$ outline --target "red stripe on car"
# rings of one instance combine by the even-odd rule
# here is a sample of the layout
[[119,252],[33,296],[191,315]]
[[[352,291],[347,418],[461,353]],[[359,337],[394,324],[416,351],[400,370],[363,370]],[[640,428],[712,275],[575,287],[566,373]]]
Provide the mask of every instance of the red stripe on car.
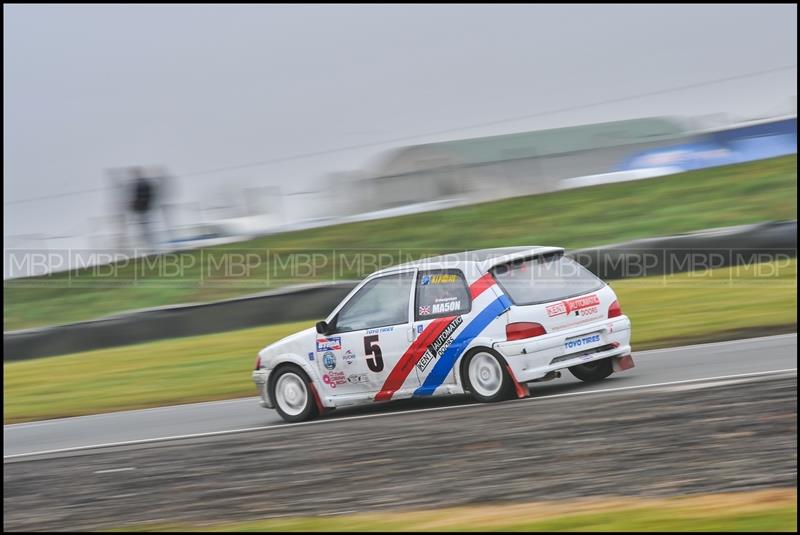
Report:
[[489,272],[484,275],[471,284],[469,289],[470,291],[471,298],[474,299],[478,297],[484,291],[495,284],[495,280]]
[[406,351],[392,370],[386,380],[381,390],[375,397],[375,401],[389,400],[396,390],[400,388],[426,350],[428,345],[434,340],[456,316],[450,316],[437,319],[431,322]]

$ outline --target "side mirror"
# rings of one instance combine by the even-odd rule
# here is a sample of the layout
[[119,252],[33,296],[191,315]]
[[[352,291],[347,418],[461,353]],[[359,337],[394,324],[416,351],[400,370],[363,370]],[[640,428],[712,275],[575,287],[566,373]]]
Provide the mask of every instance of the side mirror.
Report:
[[316,331],[320,334],[327,334],[329,329],[329,325],[323,320],[316,323]]

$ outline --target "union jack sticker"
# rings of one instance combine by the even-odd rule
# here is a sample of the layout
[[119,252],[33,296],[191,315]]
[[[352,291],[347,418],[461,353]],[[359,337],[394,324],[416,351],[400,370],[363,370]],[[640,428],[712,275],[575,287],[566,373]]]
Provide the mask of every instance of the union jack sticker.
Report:
[[428,306],[419,306],[419,315],[430,315],[431,313],[431,306],[427,305]]

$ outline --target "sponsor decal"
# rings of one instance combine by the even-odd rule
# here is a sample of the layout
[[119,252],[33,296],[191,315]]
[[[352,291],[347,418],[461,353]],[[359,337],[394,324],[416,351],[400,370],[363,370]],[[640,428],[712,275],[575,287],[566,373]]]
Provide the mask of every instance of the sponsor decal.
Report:
[[352,374],[347,377],[347,382],[353,384],[364,383],[368,382],[368,375],[364,373],[360,374]]
[[424,285],[433,284],[431,285],[444,284],[455,283],[459,280],[457,274],[435,274],[433,275],[427,275],[423,276],[422,283]]
[[383,327],[371,329],[368,329],[366,332],[367,335],[374,334],[378,334],[382,333],[391,332],[394,330],[394,326],[390,326],[386,327]]
[[569,350],[578,348],[589,345],[593,343],[599,342],[601,338],[599,334],[593,334],[585,336],[576,338],[568,339],[565,341],[564,346],[565,350]]
[[341,350],[341,337],[328,337],[326,338],[318,338],[316,341],[317,352],[334,351]]
[[592,312],[591,310],[584,311],[588,313],[597,313],[597,307],[600,303],[599,299],[595,293],[588,296],[562,301],[546,307],[546,310],[549,317],[552,317],[564,314],[568,315],[573,313],[578,316],[581,310],[594,308]]
[[430,362],[440,355],[448,348],[452,341],[451,337],[453,333],[463,322],[462,316],[458,316],[452,320],[432,342],[428,346],[416,365],[417,369],[422,372],[426,369]]
[[323,354],[323,363],[326,369],[331,370],[336,369],[336,358],[334,352],[329,351]]
[[329,372],[331,373],[324,374],[322,378],[324,383],[330,387],[335,389],[337,385],[343,384],[347,382],[344,372]]
[[417,333],[417,334],[421,334],[423,332],[424,326],[423,324],[419,324],[416,329]]
[[308,356],[309,361],[314,361],[314,353],[309,351]]
[[342,358],[343,358],[344,362],[348,365],[352,364],[356,357],[354,352],[352,350],[348,349],[349,350],[346,350]]

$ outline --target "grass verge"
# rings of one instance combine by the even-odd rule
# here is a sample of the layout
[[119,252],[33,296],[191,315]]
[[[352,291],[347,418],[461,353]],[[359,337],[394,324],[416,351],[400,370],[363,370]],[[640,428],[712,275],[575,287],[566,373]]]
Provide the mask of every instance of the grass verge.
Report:
[[336,516],[292,517],[201,525],[179,524],[141,524],[127,527],[126,530],[191,531],[465,531],[473,532],[510,531],[648,531],[671,532],[703,531],[772,532],[795,532],[797,528],[796,489],[771,489],[759,491],[697,495],[673,498],[645,499],[635,497],[583,499],[560,502],[544,502],[449,508],[425,511],[365,513]]
[[[185,252],[178,255],[120,263],[112,268],[90,268],[50,276],[4,281],[4,331],[90,319],[126,310],[188,302],[201,302],[258,292],[274,287],[332,279],[361,279],[375,268],[387,266],[406,259],[445,252],[503,246],[539,244],[576,248],[723,226],[797,218],[797,160],[795,155],[638,181],[527,196],[419,214],[279,234],[226,246]],[[302,261],[304,257],[290,256],[295,253],[325,257],[325,265],[315,264],[312,274],[295,268],[287,260]],[[352,262],[358,253],[370,253],[362,262]],[[222,259],[225,253],[230,263],[237,262],[236,269]],[[343,258],[332,253],[346,253]]]
[[[250,376],[256,353],[263,346],[301,329],[312,326],[314,322],[299,322],[194,337],[182,338],[4,364],[4,424],[17,422],[255,395]],[[797,330],[797,260],[775,262],[666,276],[616,281],[612,284],[626,313],[633,323],[633,347],[637,350],[713,340]]]

